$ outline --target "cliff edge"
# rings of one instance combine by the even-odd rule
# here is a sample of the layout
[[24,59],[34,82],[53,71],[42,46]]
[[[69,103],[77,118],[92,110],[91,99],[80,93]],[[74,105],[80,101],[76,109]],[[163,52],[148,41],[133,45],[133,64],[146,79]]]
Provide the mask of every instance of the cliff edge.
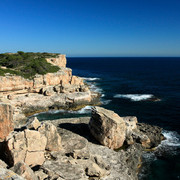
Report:
[[5,74],[5,76],[0,76],[0,101],[2,102],[9,103],[13,106],[14,110],[14,117],[15,125],[18,125],[18,121],[19,121],[34,113],[42,111],[47,111],[47,110],[56,108],[57,109],[61,108],[65,109],[74,108],[78,106],[86,105],[92,103],[99,94],[94,93],[89,90],[88,86],[84,84],[83,79],[79,77],[73,75],[71,69],[66,67],[67,60],[65,55],[60,54],[55,57],[49,57],[45,60],[53,66],[56,66],[60,69],[56,72],[52,73],[41,74],[37,74],[28,79],[22,76],[10,74],[10,73]]

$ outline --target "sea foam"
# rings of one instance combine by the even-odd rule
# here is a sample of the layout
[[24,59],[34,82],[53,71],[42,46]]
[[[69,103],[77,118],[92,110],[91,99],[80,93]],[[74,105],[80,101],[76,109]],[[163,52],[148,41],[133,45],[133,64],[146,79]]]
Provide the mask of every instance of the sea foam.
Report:
[[154,97],[154,95],[150,94],[117,94],[113,97],[116,98],[121,98],[130,99],[132,101],[142,101],[150,99]]
[[88,77],[84,77],[82,78],[86,81],[95,81],[100,80],[100,78],[96,78]]

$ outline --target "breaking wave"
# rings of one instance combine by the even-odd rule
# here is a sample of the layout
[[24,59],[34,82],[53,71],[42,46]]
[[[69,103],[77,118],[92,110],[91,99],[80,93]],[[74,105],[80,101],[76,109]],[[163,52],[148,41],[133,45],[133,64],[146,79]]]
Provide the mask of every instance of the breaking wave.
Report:
[[155,95],[149,94],[117,94],[113,97],[116,98],[121,98],[130,99],[132,101],[143,101],[148,100],[156,97],[153,96]]
[[32,115],[35,116],[36,116],[40,114],[55,114],[62,113],[77,114],[87,114],[91,113],[91,110],[92,106],[85,106],[85,107],[81,109],[76,111],[70,110],[62,110],[64,109],[56,110],[50,110],[46,112],[42,112]]
[[86,81],[95,81],[100,80],[100,78],[96,78],[88,77],[84,77],[82,78]]
[[[163,134],[166,139],[167,140],[163,140],[159,146],[154,150],[156,151],[146,152],[144,153],[142,157],[143,161],[143,165],[139,174],[139,178],[140,180],[147,179],[148,175],[149,176],[152,163],[156,161],[158,164],[158,160],[164,158],[162,159],[167,158],[168,160],[170,156],[173,159],[178,153],[179,155],[180,145],[180,136],[177,132],[173,131],[169,131],[163,130],[162,134]],[[168,164],[164,164],[167,166],[168,166]]]
[[166,139],[167,140],[161,141],[163,142],[159,145],[160,147],[163,146],[176,147],[180,147],[180,136],[177,132],[173,131],[168,131],[164,130],[163,133],[163,134]]
[[91,89],[94,93],[95,92],[102,94],[103,93],[103,89],[99,87],[95,84],[90,84],[90,91]]

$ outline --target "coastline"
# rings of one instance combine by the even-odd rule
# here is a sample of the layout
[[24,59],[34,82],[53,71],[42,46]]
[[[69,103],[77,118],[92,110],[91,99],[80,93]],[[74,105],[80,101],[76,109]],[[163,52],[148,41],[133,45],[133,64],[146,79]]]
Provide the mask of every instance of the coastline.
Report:
[[[81,176],[87,176],[89,177],[94,176],[90,172],[86,172],[86,166],[84,166],[84,163],[98,163],[94,161],[95,155],[99,156],[105,160],[104,165],[106,168],[102,171],[103,167],[99,164],[97,165],[101,168],[100,172],[104,175],[97,174],[92,178],[109,179],[119,178],[121,175],[123,179],[136,179],[140,179],[142,174],[141,169],[143,169],[143,162],[141,161],[141,157],[148,152],[155,152],[159,147],[160,141],[158,140],[155,146],[150,150],[146,147],[145,152],[141,144],[138,140],[132,144],[120,148],[117,152],[106,147],[101,145],[97,142],[89,131],[88,125],[89,123],[90,117],[80,117],[76,118],[64,119],[49,121],[40,121],[43,123],[52,123],[57,129],[62,139],[63,150],[56,152],[51,151],[45,152],[49,154],[43,165],[39,166],[42,167],[33,173],[50,172],[46,175],[50,176],[50,174],[59,172],[57,168],[57,163],[59,168],[61,163],[67,167],[67,171],[63,170],[60,174],[68,177],[67,173],[72,176],[72,175],[68,169],[73,167],[78,172],[74,173],[77,176],[72,178],[73,180],[79,177],[83,179]],[[67,113],[69,108],[70,107],[70,110],[80,110],[78,111],[72,111],[72,113],[80,113],[84,110],[81,108],[87,105],[95,105],[91,102],[86,103],[81,100],[79,104],[72,104],[69,106],[64,106],[65,111],[61,110]],[[50,106],[52,111],[63,107],[56,104],[56,106]],[[103,95],[99,94],[99,90],[96,91],[98,98],[102,98],[106,97],[106,94]],[[31,112],[36,112],[32,109],[37,109],[37,107],[30,106]],[[39,93],[40,97],[50,98],[52,96],[45,96]],[[86,158],[89,157],[88,153],[84,155],[84,150],[90,153],[91,158]],[[97,80],[97,78],[90,78],[89,81]],[[134,134],[136,139],[140,135]],[[120,172],[118,171],[118,167],[123,170]],[[55,97],[56,98],[61,94],[56,94]],[[96,85],[94,83],[93,88],[95,89]],[[43,101],[39,103],[44,106],[43,102]],[[119,157],[121,161],[116,161]],[[103,90],[100,90],[101,93],[104,93]],[[49,109],[40,109],[44,111]],[[76,147],[77,143],[80,149]],[[20,124],[15,127],[20,127]],[[63,162],[62,159],[67,159]],[[147,126],[144,124],[143,128]],[[156,127],[152,125],[153,129]],[[27,119],[26,122],[30,122]],[[146,128],[146,130],[142,130],[148,132]],[[151,129],[149,132],[153,132]],[[154,138],[157,135],[153,135]],[[83,148],[80,148],[82,144]],[[27,97],[32,98],[28,95]],[[110,165],[107,164],[110,162]],[[78,155],[76,154],[78,151]],[[92,168],[91,166],[88,168]],[[116,170],[109,170],[114,169]],[[93,93],[93,91],[90,92]],[[151,126],[147,125],[149,127]]]

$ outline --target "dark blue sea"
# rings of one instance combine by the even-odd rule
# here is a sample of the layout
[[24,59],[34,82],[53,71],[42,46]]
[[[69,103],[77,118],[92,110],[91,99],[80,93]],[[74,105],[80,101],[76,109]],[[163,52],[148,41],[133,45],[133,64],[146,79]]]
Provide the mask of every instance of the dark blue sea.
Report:
[[[148,152],[143,155],[143,165],[139,174],[139,179],[148,180],[171,180],[180,179],[180,98],[180,58],[146,58],[141,58],[67,58],[68,63],[67,66],[73,69],[73,74],[83,77],[93,90],[102,93],[101,101],[103,107],[114,111],[121,116],[137,116],[139,122],[143,122],[162,127],[164,136],[167,138],[154,152]],[[69,112],[65,111],[59,111],[39,114],[39,119],[57,119],[63,117],[69,117],[86,116],[90,114],[90,107],[88,106],[76,112],[72,111]],[[157,99],[159,101],[150,101],[153,99]]]

